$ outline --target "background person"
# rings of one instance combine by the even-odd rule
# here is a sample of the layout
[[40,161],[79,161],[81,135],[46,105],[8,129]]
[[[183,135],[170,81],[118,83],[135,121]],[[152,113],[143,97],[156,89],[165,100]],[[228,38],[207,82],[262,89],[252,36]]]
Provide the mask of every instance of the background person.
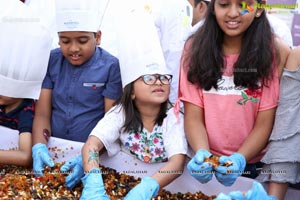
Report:
[[299,164],[300,160],[299,155],[299,125],[298,121],[299,109],[299,93],[298,91],[300,76],[299,68],[300,64],[300,46],[294,49],[293,49],[286,63],[281,81],[280,90],[280,95],[278,108],[276,112],[276,116],[273,130],[269,140],[270,142],[268,149],[262,160],[265,164],[262,170],[264,172],[257,179],[264,182],[269,182],[269,186],[268,191],[270,195],[276,196],[279,200],[283,200],[289,185],[288,183],[295,184],[300,182]]
[[192,5],[193,9],[192,24],[191,33],[193,33],[197,31],[199,27],[201,27],[203,25],[205,18],[206,13],[208,8],[208,6],[210,2],[210,0],[188,0],[191,5]]

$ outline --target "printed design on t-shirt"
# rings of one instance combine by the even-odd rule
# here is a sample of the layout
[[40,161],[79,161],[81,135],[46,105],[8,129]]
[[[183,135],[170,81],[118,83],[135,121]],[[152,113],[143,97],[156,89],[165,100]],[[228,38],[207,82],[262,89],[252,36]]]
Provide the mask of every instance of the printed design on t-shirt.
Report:
[[222,76],[222,78],[218,80],[218,89],[212,88],[210,90],[206,91],[207,90],[202,90],[203,94],[207,94],[224,95],[224,96],[228,95],[232,95],[236,96],[241,97],[237,102],[238,105],[244,105],[248,102],[257,103],[262,94],[261,88],[261,84],[259,81],[257,90],[252,90],[248,88],[241,86],[236,86],[234,83],[234,77],[232,76]]
[[248,89],[246,87],[236,86],[234,83],[233,76],[222,76],[222,78],[218,80],[217,86],[218,84],[218,89],[212,88],[208,91],[202,90],[204,94],[205,93],[221,95],[237,95],[239,96],[244,89]]
[[257,103],[259,100],[259,96],[260,98],[262,94],[261,87],[258,87],[258,88],[254,90],[250,89],[249,88],[242,91],[241,92],[242,99],[238,100],[237,103],[239,105],[244,105],[249,101],[251,101],[253,103]]
[[130,152],[132,154],[137,158],[147,163],[159,162],[163,162],[167,160],[166,152],[164,146],[162,134],[161,130],[160,132],[156,126],[151,134],[147,130],[143,129],[144,130],[136,132],[134,131],[129,131],[127,139],[125,146]]

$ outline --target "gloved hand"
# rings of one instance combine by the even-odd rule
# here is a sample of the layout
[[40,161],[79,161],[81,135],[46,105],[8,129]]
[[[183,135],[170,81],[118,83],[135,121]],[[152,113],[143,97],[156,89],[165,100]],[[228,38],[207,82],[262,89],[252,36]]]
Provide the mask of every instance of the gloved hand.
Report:
[[254,181],[253,184],[252,189],[248,191],[247,192],[246,194],[240,191],[235,191],[231,192],[227,195],[223,194],[224,193],[219,194],[215,200],[233,200],[231,199],[240,200],[259,200],[257,199],[266,200],[278,200],[277,198],[273,196],[269,196],[260,183],[256,181]]
[[93,168],[81,179],[84,186],[80,199],[81,200],[100,200],[98,199],[105,200],[109,200],[110,199],[106,193],[103,182],[101,170],[98,168]]
[[[232,200],[232,198],[230,196],[223,193],[221,193],[213,200]],[[234,199],[237,200],[242,200],[238,198],[239,199]]]
[[252,187],[253,188],[246,193],[246,198],[250,200],[255,200],[259,199],[268,200],[279,200],[274,196],[268,195],[264,188],[263,187],[259,182],[255,181],[254,180]]
[[[238,153],[234,153],[230,156],[221,156],[219,160],[220,164],[215,170],[215,174],[216,178],[219,182],[225,186],[231,186],[236,180],[243,172],[245,168],[246,164],[246,162],[245,158],[242,154]],[[232,162],[232,165],[230,166],[225,166],[227,161]]]
[[60,169],[63,172],[67,172],[71,170],[71,172],[66,178],[65,183],[68,189],[72,189],[80,180],[81,178],[84,174],[84,172],[82,160],[82,155],[80,155],[67,161]]
[[125,197],[124,199],[127,200],[148,200],[156,196],[157,196],[160,187],[157,181],[151,177],[144,177],[141,182],[132,189],[130,191]]
[[208,158],[213,155],[212,154],[206,150],[202,149],[197,151],[195,156],[190,160],[187,166],[187,168],[191,176],[192,176],[196,179],[203,184],[208,182],[212,179],[213,173],[213,168],[212,164],[208,162],[204,162],[205,157],[206,158]]
[[54,167],[54,163],[51,157],[50,157],[48,149],[46,145],[41,143],[36,143],[32,148],[33,167],[33,168],[35,176],[42,176],[43,174],[43,168],[46,166]]

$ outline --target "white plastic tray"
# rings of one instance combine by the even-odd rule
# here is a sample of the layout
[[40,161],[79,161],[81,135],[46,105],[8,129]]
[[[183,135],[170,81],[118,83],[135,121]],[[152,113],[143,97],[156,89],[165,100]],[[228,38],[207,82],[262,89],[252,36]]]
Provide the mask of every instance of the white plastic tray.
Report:
[[[194,192],[201,191],[207,195],[216,195],[222,192],[224,193],[228,193],[236,190],[245,191],[249,190],[252,186],[252,181],[254,180],[242,177],[238,178],[236,182],[230,187],[226,187],[219,183],[215,178],[207,184],[202,184],[189,175],[187,170],[185,167],[184,173],[178,178],[166,187],[169,191],[174,192]],[[126,173],[130,175],[141,177],[146,176],[150,176],[160,168],[164,163],[147,164],[123,152],[119,152],[116,156],[112,157],[108,157],[106,153],[100,156],[100,161],[104,166],[113,168],[120,172]],[[51,137],[48,145],[51,149],[50,153],[55,162],[62,162],[74,157],[80,154],[83,143],[79,142],[75,142],[67,140]],[[0,126],[0,149],[5,149],[14,148],[18,147],[18,134],[16,131],[9,129]],[[289,189],[286,196],[285,200],[292,200],[297,199],[300,195],[300,190]]]

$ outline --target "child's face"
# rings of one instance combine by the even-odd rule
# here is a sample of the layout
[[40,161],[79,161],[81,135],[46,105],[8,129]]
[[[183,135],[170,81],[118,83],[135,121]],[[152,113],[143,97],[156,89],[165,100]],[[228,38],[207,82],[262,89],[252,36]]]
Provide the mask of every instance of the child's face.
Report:
[[72,65],[80,65],[84,63],[89,60],[92,56],[94,54],[96,45],[100,44],[101,33],[99,32],[95,33],[89,32],[71,31],[67,31],[69,32],[60,32],[58,33],[59,37],[59,44],[61,48],[61,50],[63,54],[69,61]]
[[[225,34],[225,38],[227,36],[231,37],[242,36],[243,34],[248,28],[251,24],[255,17],[260,17],[260,16],[263,11],[262,9],[257,9],[257,1],[253,0],[215,0],[214,5],[214,9],[217,22]],[[250,11],[242,14],[241,12],[247,8],[246,6],[249,6]]]
[[170,84],[162,84],[158,77],[154,84],[147,85],[144,81],[142,77],[141,77],[134,82],[132,98],[138,106],[138,104],[144,104],[142,105],[149,104],[153,104],[153,105],[157,104],[159,105],[164,102],[169,98],[170,90]]

